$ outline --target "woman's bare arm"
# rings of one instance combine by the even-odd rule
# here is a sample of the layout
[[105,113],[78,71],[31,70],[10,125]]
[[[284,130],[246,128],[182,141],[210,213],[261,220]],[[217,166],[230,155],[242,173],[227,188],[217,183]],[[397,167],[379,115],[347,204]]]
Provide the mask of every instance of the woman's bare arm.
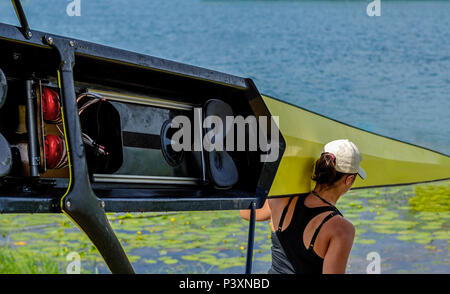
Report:
[[[271,217],[271,211],[267,200],[266,200],[262,208],[256,210],[255,220],[258,221],[265,221],[270,219]],[[250,210],[240,210],[240,213],[241,217],[247,220],[249,220],[250,216]]]
[[346,269],[348,259],[352,246],[355,234],[355,230],[353,225],[347,220],[340,218],[339,221],[333,222],[333,228],[330,228],[333,233],[331,238],[329,244],[327,251],[324,257],[323,270],[323,274],[344,274]]

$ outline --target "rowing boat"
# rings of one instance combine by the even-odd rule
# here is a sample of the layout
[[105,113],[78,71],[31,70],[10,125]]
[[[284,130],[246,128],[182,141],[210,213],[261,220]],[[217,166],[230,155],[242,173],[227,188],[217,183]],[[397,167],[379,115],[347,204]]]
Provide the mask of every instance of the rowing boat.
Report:
[[312,184],[311,177],[315,160],[318,158],[324,145],[332,140],[345,138],[355,143],[361,151],[363,160],[361,164],[368,176],[366,180],[361,180],[358,176],[353,188],[361,188],[409,184],[447,179],[450,177],[450,156],[411,144],[366,131],[334,120],[312,112],[297,106],[291,105],[268,96],[263,96],[264,101],[272,115],[280,117],[279,126],[281,132],[286,143],[286,147],[268,196],[286,195],[311,191]]
[[[21,27],[0,24],[0,213],[64,213],[90,238],[113,273],[134,273],[133,268],[106,217],[105,212],[131,212],[189,210],[226,210],[251,209],[246,271],[251,272],[255,209],[261,207],[267,198],[308,192],[311,188],[311,177],[314,161],[319,155],[324,144],[335,139],[346,138],[356,143],[363,154],[362,166],[369,176],[366,181],[356,181],[355,188],[409,184],[450,178],[450,159],[447,155],[359,129],[265,95],[261,95],[252,80],[198,67],[30,29],[19,0],[13,0]],[[231,116],[231,124],[226,123]]]

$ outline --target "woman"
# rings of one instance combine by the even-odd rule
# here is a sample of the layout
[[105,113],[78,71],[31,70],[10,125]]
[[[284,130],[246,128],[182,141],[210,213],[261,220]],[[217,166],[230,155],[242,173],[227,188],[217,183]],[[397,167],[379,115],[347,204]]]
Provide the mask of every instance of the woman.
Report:
[[[333,141],[325,145],[320,157],[316,162],[312,178],[316,183],[315,187],[311,193],[278,198],[269,198],[261,209],[256,210],[256,221],[262,221],[271,219],[272,229],[272,266],[268,273],[292,274],[309,273],[345,273],[347,261],[352,247],[355,231],[354,226],[346,219],[342,215],[335,206],[340,197],[350,189],[354,182],[357,174],[364,180],[367,175],[360,166],[361,155],[355,144],[345,139]],[[249,219],[249,210],[241,210],[241,217]]]

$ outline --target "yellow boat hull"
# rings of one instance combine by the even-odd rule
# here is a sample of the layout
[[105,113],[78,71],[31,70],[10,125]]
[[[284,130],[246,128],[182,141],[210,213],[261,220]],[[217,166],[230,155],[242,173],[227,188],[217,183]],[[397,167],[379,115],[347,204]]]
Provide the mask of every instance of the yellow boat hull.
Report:
[[309,192],[313,184],[311,177],[315,160],[319,157],[324,145],[330,141],[337,139],[348,139],[356,144],[360,150],[363,159],[361,165],[367,173],[367,179],[363,180],[358,177],[354,185],[355,188],[407,184],[445,179],[450,178],[450,157],[424,148],[372,133],[347,125],[303,109],[266,96],[262,96],[264,101],[272,116],[279,116],[278,126],[285,140],[286,147],[275,177],[268,195],[269,197]]

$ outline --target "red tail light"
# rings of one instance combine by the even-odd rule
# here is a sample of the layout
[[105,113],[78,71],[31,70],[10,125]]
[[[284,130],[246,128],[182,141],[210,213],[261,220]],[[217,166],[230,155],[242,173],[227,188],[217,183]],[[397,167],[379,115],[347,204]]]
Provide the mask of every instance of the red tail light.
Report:
[[45,87],[42,90],[42,99],[43,116],[45,121],[50,122],[56,123],[60,122],[61,118],[61,107],[58,94],[55,90]]
[[65,165],[67,160],[66,151],[63,138],[56,135],[50,134],[45,136],[45,149],[46,167],[50,169],[59,168]]

